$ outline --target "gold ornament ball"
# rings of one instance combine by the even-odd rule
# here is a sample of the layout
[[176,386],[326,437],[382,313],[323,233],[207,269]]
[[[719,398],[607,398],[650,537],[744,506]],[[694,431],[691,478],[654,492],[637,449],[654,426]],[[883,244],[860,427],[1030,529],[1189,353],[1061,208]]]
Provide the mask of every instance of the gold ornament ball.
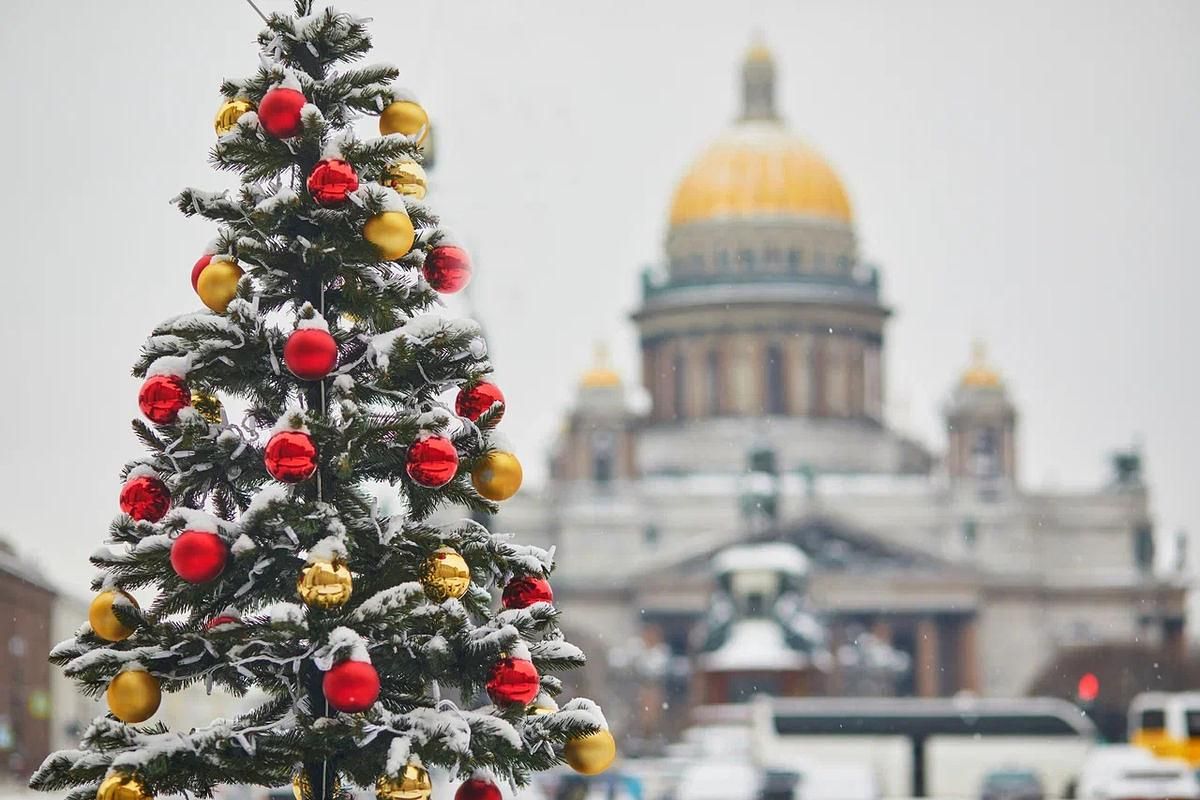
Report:
[[214,127],[217,135],[221,136],[234,130],[240,117],[247,112],[255,110],[253,104],[247,100],[239,98],[231,100],[227,100],[220,106],[214,121]]
[[222,404],[216,395],[194,389],[191,393],[191,407],[207,422],[211,424],[222,424]]
[[131,774],[116,772],[108,775],[99,786],[96,796],[97,800],[151,800],[152,796],[138,778]]
[[378,800],[428,800],[432,794],[432,784],[430,776],[426,769],[416,764],[408,763],[399,777],[384,775],[377,780],[376,793]]
[[340,607],[350,599],[353,589],[353,583],[351,573],[345,565],[338,561],[329,561],[319,560],[310,564],[303,569],[297,581],[297,591],[303,602],[308,606],[326,609]]
[[438,603],[449,598],[460,598],[468,591],[471,581],[470,569],[464,558],[454,549],[445,546],[438,549],[427,559],[421,577],[421,581],[429,597]]
[[427,178],[423,167],[415,161],[409,160],[401,160],[387,167],[382,183],[403,195],[410,196],[419,200],[425,198],[427,191]]
[[396,133],[417,137],[417,144],[423,143],[429,132],[429,119],[425,110],[417,103],[413,101],[395,101],[390,104],[382,111],[379,121],[379,127],[381,135],[386,135]]
[[119,596],[135,608],[139,608],[137,602],[131,595],[119,590],[107,590],[97,595],[90,605],[88,616],[90,626],[98,637],[110,642],[118,642],[130,637],[136,628],[125,625],[118,618],[112,609]]
[[610,731],[604,729],[589,735],[568,740],[564,748],[564,757],[570,767],[583,775],[593,776],[604,772],[614,761],[616,754],[615,741]]
[[401,258],[411,250],[415,237],[415,232],[409,215],[404,211],[385,211],[370,218],[364,226],[363,233],[365,239],[377,247],[383,260],[391,261]]
[[[302,769],[298,769],[293,775],[292,782],[292,789],[295,800],[312,800],[313,795],[306,771]],[[333,792],[335,798],[341,794],[341,780],[340,775],[335,777]]]
[[503,501],[512,497],[520,488],[523,476],[521,464],[513,453],[497,451],[488,454],[484,460],[471,471],[472,484],[481,496],[494,501]]
[[140,723],[152,717],[159,707],[161,700],[161,690],[158,680],[145,670],[127,670],[117,674],[110,682],[107,691],[107,701],[111,712],[121,721],[127,723]]
[[244,271],[234,262],[226,260],[214,260],[202,270],[197,281],[196,291],[205,305],[216,313],[224,313],[230,302],[235,296],[238,283]]

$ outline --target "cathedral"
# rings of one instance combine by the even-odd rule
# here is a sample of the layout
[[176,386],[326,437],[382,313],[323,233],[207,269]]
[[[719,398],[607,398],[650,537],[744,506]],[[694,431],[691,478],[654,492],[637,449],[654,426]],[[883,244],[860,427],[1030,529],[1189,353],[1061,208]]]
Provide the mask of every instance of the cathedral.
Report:
[[1088,492],[1042,492],[1023,485],[1018,474],[1019,414],[1005,382],[980,347],[950,386],[944,410],[947,448],[940,453],[889,428],[884,409],[888,308],[881,295],[880,274],[859,258],[852,204],[836,169],[785,124],[776,105],[774,61],[765,46],[754,46],[741,65],[741,116],[686,170],[670,205],[662,266],[643,275],[640,305],[631,317],[640,340],[643,385],[652,403],[635,412],[625,382],[602,360],[582,378],[552,455],[549,481],[505,504],[496,527],[559,550],[554,590],[573,624],[572,637],[597,656],[585,677],[589,689],[623,710],[626,729],[652,735],[697,704],[735,702],[759,694],[1022,695],[1065,648],[1109,642],[1151,642],[1168,649],[1183,647],[1184,590],[1154,573],[1154,535],[1138,453],[1117,455],[1109,482]]

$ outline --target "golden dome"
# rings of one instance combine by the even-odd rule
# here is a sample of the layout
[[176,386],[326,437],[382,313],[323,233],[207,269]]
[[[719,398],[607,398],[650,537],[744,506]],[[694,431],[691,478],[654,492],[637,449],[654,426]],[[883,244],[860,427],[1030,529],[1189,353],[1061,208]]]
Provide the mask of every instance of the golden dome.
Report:
[[773,58],[772,53],[765,43],[759,39],[753,43],[747,53],[746,58],[746,62],[772,62]]
[[595,349],[593,365],[589,370],[584,373],[580,381],[580,386],[585,389],[612,388],[621,386],[621,379],[618,373],[611,367],[607,347],[602,344],[597,344]]
[[998,372],[988,363],[986,355],[986,348],[983,343],[976,341],[972,347],[972,362],[963,373],[959,383],[964,387],[993,389],[1002,387],[1002,379]]
[[692,166],[677,188],[670,211],[670,223],[674,225],[704,220],[739,217],[808,215],[852,223],[852,210],[845,190],[835,171],[821,155],[775,120],[745,120],[716,141]]

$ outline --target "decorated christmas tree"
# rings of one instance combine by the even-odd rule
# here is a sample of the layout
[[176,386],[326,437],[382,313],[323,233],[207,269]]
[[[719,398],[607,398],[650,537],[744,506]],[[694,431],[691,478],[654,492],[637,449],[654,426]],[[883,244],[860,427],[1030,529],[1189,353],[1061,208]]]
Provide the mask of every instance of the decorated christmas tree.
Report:
[[[272,15],[258,38],[260,67],[252,77],[224,83],[211,162],[241,176],[239,189],[212,193],[188,188],[175,199],[180,211],[216,223],[216,237],[192,270],[192,285],[207,309],[174,317],[155,327],[134,367],[143,419],[132,425],[147,453],[127,464],[108,543],[90,557],[99,570],[88,623],[50,655],[87,694],[106,694],[109,713],[94,720],[77,748],[50,755],[30,783],[81,800],[131,800],[184,793],[208,797],[220,784],[291,785],[299,800],[327,800],[357,787],[373,787],[382,800],[430,797],[429,767],[440,766],[461,781],[457,800],[500,797],[497,780],[519,784],[564,760],[587,775],[604,770],[616,753],[600,709],[584,698],[556,704],[562,685],[551,673],[583,664],[584,655],[561,636],[549,582],[553,553],[514,543],[471,519],[435,526],[432,514],[456,506],[484,520],[521,485],[521,464],[493,441],[505,408],[477,325],[439,313],[439,294],[460,290],[471,277],[470,259],[423,203],[427,183],[420,161],[430,122],[420,104],[396,87],[397,67],[354,65],[371,49],[365,19],[297,0],[294,15]],[[194,684],[248,698],[245,714],[174,732],[153,721],[161,696]],[[375,493],[390,483],[402,513],[383,514]],[[379,135],[359,136],[355,123],[377,115]]]

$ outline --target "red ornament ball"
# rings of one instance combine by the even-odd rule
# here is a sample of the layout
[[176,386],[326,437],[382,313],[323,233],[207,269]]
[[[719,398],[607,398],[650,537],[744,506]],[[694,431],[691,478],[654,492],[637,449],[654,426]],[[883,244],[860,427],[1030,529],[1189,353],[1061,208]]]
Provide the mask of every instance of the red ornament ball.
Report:
[[432,249],[426,257],[422,268],[425,278],[432,288],[441,293],[453,293],[462,289],[470,282],[472,269],[468,253],[463,248],[452,245],[440,245]]
[[454,800],[502,800],[503,796],[498,786],[490,780],[479,778],[471,778],[460,786],[454,796]]
[[[455,410],[458,415],[475,422],[496,403],[504,404],[505,398],[498,386],[485,380],[471,387],[460,389],[455,401]],[[496,420],[498,422],[503,415],[503,406]]]
[[507,584],[502,594],[502,606],[507,609],[523,609],[540,602],[553,603],[553,593],[549,582],[541,577],[525,576],[514,579]]
[[406,469],[409,476],[415,483],[427,488],[438,488],[447,484],[455,477],[459,465],[458,453],[454,445],[447,437],[433,435],[413,443],[409,448],[406,463]]
[[161,479],[148,475],[142,475],[130,479],[124,484],[119,496],[119,503],[122,511],[138,521],[158,522],[166,513],[170,506],[171,496],[167,486]]
[[486,688],[491,700],[498,705],[503,703],[510,704],[515,703],[528,704],[540,693],[540,680],[538,672],[530,660],[506,657],[499,660],[492,668]]
[[298,483],[311,477],[317,469],[317,448],[307,432],[286,429],[272,436],[265,449],[264,460],[268,473],[276,480],[286,483]]
[[189,583],[202,583],[212,580],[222,572],[227,562],[229,551],[225,543],[217,534],[206,531],[186,530],[173,542],[170,553],[170,560],[173,568],[177,575]]
[[298,328],[289,336],[284,348],[284,361],[289,370],[302,380],[315,381],[326,377],[336,366],[338,355],[337,343],[329,332],[320,328]]
[[355,191],[359,185],[359,179],[353,168],[348,162],[338,159],[325,159],[318,162],[308,177],[307,186],[309,193],[319,205],[336,205],[345,201],[349,193]]
[[139,392],[138,400],[140,411],[155,424],[166,424],[173,423],[181,410],[190,404],[191,394],[185,382],[180,376],[160,374],[147,378]]
[[344,713],[356,713],[368,710],[377,700],[380,690],[380,679],[373,665],[368,662],[345,660],[333,666],[324,676],[322,686],[323,692],[331,707]]
[[277,86],[266,93],[259,104],[258,115],[261,126],[270,135],[277,138],[286,138],[294,136],[301,131],[301,110],[307,101],[303,94],[298,90]]
[[198,282],[201,272],[207,267],[214,257],[213,254],[203,254],[195,263],[191,272],[191,284],[194,291],[198,291]]

